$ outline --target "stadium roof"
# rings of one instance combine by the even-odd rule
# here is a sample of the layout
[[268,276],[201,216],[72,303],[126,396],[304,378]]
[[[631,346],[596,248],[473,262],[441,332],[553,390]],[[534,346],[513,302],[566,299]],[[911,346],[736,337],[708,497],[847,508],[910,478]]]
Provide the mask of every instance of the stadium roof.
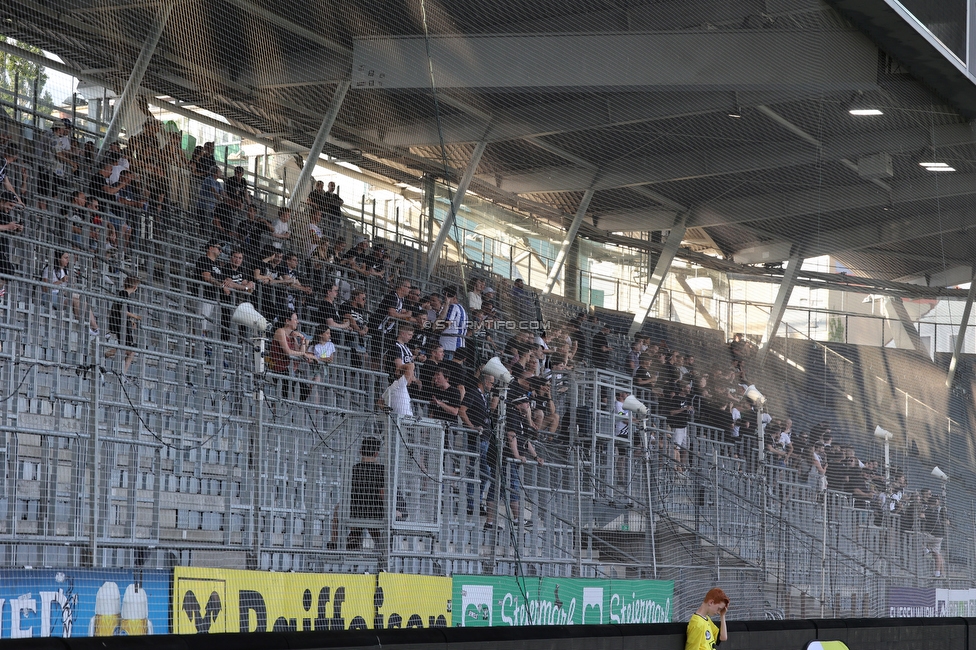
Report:
[[[371,0],[320,3],[241,0],[177,1],[141,86],[185,109],[201,108],[224,116],[237,128],[286,148],[310,146],[340,82],[351,81],[325,152],[396,182],[413,184],[425,173],[457,182],[479,140],[487,143],[471,188],[477,193],[545,219],[568,223],[588,188],[594,190],[582,233],[591,238],[627,242],[609,233],[669,230],[680,213],[689,225],[685,240],[697,249],[748,265],[830,253],[859,277],[943,287],[969,280],[975,251],[976,133],[961,111],[972,114],[970,79],[918,45],[907,47],[913,32],[897,33],[853,2],[836,1],[888,49],[909,59],[895,60],[837,11],[819,0],[538,0],[394,2]],[[74,73],[121,90],[164,4],[161,0],[7,0],[0,8],[3,35],[57,54]],[[942,162],[956,171],[934,174],[920,162]],[[850,108],[876,107],[882,115],[852,116]],[[929,74],[939,95],[912,75]]]

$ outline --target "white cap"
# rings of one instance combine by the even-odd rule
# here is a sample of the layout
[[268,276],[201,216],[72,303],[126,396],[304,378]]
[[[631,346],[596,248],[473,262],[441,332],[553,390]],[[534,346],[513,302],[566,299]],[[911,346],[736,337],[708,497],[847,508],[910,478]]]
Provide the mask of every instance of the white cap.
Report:
[[136,586],[135,584],[130,584],[126,589],[121,608],[121,618],[131,620],[139,620],[148,618],[148,598],[145,590]]
[[113,582],[105,582],[98,590],[96,594],[95,611],[95,615],[118,615],[120,612],[120,592],[117,584]]

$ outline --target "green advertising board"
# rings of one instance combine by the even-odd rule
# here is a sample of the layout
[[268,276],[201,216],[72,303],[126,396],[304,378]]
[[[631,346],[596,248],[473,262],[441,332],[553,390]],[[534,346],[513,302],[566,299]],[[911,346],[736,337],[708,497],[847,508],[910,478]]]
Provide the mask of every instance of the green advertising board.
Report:
[[454,625],[459,627],[541,625],[618,624],[670,622],[674,582],[668,581],[551,578],[525,578],[454,575],[453,580],[453,597]]

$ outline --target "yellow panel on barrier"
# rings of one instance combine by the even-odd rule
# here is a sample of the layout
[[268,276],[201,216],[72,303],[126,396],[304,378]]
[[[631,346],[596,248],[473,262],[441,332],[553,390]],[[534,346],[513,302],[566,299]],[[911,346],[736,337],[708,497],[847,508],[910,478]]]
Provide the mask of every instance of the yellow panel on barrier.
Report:
[[176,567],[174,571],[173,631],[179,634],[231,632],[336,630],[343,629],[368,629],[374,616],[374,597],[376,577],[367,575],[276,573],[218,569]]
[[[425,627],[451,627],[452,578],[380,573],[378,582],[379,590],[377,594],[378,615],[374,627],[387,629]],[[380,605],[380,594],[382,594],[382,604]]]

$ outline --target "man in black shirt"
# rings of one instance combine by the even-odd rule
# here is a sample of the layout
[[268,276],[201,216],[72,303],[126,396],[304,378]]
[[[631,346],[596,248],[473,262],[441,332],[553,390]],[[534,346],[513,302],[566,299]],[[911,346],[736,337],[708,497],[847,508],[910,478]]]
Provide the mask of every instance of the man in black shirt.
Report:
[[336,300],[339,292],[339,288],[336,284],[326,289],[325,294],[320,301],[317,302],[314,318],[320,324],[325,325],[334,330],[350,330],[349,322],[341,316],[338,304]]
[[404,298],[412,288],[409,280],[403,279],[382,299],[370,320],[370,328],[372,333],[370,350],[372,358],[378,360],[382,358],[385,351],[393,346],[393,338],[397,323],[403,321],[409,322],[411,318],[410,312],[404,310]]
[[675,393],[664,401],[663,413],[671,430],[671,435],[674,446],[674,457],[678,464],[678,473],[685,473],[687,464],[689,444],[689,424],[694,411],[692,405],[691,384],[687,382],[679,382]]
[[463,390],[451,385],[443,369],[437,368],[433,373],[432,377],[433,385],[431,392],[429,411],[429,417],[440,420],[452,425],[456,425],[458,420],[458,414],[464,395]]
[[601,326],[600,331],[593,335],[592,340],[592,362],[594,367],[600,369],[609,369],[612,350],[608,337],[610,330],[609,326],[605,322]]
[[368,324],[369,315],[366,305],[366,292],[360,289],[351,291],[350,299],[339,307],[339,315],[349,326],[350,331],[356,333],[355,349],[357,353],[361,354],[365,353],[365,337],[369,335]]
[[[142,320],[142,316],[132,311],[129,305],[129,300],[138,288],[140,281],[138,276],[128,275],[124,281],[123,287],[118,294],[119,300],[113,304],[109,314],[108,325],[109,334],[115,337],[120,344],[128,348],[134,348],[136,344],[135,330],[137,322]],[[125,351],[122,374],[123,382],[127,380],[128,371],[135,356],[135,351],[130,349]]]
[[335,241],[342,229],[342,214],[341,209],[344,201],[338,196],[336,189],[335,183],[331,182],[328,185],[328,190],[322,198],[324,204],[322,214],[322,223],[326,235],[331,241]]
[[434,372],[440,369],[445,375],[447,380],[450,385],[455,386],[460,385],[455,382],[450,370],[443,367],[444,359],[443,348],[438,345],[431,348],[427,357],[420,368],[418,375],[422,385],[420,395],[420,399],[430,401],[434,384]]
[[271,231],[268,222],[258,217],[256,206],[250,204],[247,208],[247,218],[239,222],[236,229],[236,233],[245,256],[245,266],[252,267],[259,259],[259,253],[263,237]]
[[[221,296],[229,296],[230,290],[224,283],[223,266],[218,262],[221,252],[221,247],[219,242],[211,240],[205,245],[205,255],[199,258],[194,267],[194,278],[207,284],[198,295],[201,295],[200,314],[203,318],[203,329],[205,333],[212,331],[216,325],[212,321],[215,311],[215,307],[218,301],[222,300]],[[195,293],[200,290],[195,289]]]
[[[491,392],[495,382],[494,377],[484,372],[478,378],[475,390],[466,390],[458,414],[464,426],[469,430],[467,438],[467,452],[472,453],[478,451],[481,483],[479,497],[484,494],[485,487],[491,480],[495,458],[491,458],[490,450],[490,442],[494,434],[491,421],[492,399]],[[467,496],[467,513],[472,516],[474,509],[474,485],[469,482]],[[465,475],[470,478],[474,477],[474,464],[469,461],[469,468]],[[497,457],[497,446],[495,446],[495,454]]]
[[[363,439],[361,446],[361,461],[352,467],[350,487],[350,518],[356,520],[375,520],[377,527],[368,528],[369,533],[374,542],[374,549],[384,549],[383,534],[380,526],[385,515],[385,466],[378,462],[380,442],[377,438],[369,436]],[[361,550],[363,533],[367,528],[351,526],[347,541],[347,550]]]
[[[230,293],[225,295],[221,301],[222,307],[222,320],[225,326],[222,330],[222,340],[229,340],[230,329],[230,321],[235,307],[241,304],[252,300],[255,284],[248,276],[244,264],[244,255],[242,251],[234,250],[230,257],[230,262],[223,268],[226,288],[230,289]],[[246,338],[249,334],[244,326],[239,326],[239,336]]]
[[313,294],[312,290],[298,266],[298,258],[296,254],[290,253],[284,259],[278,270],[278,274],[284,288],[284,298],[282,306],[285,311],[297,313],[302,316],[304,312],[306,296]]

